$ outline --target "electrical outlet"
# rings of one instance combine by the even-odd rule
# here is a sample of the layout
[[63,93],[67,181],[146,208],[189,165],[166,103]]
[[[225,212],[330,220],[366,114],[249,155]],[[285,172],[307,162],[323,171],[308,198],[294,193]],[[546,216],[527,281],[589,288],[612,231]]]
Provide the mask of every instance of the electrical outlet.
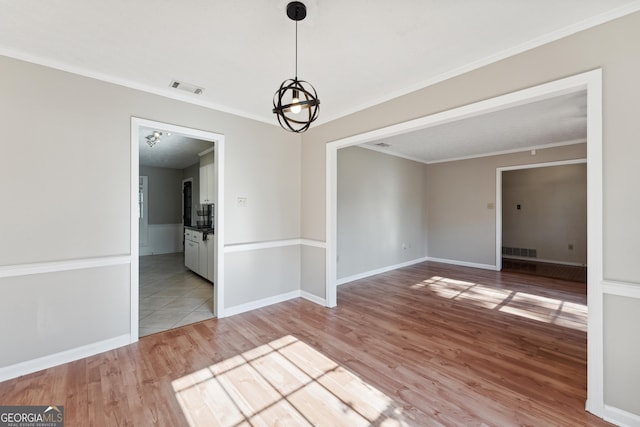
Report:
[[246,208],[247,206],[247,198],[245,197],[238,197],[237,200],[237,207],[242,208]]
[[407,244],[405,243],[402,244],[402,249],[405,250],[407,249]]

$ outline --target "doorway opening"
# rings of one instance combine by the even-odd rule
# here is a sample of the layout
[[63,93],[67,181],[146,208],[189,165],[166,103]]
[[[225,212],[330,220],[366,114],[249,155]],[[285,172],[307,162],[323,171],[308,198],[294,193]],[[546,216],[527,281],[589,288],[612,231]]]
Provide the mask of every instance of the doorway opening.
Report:
[[587,158],[580,159],[496,168],[496,231],[497,235],[496,270],[522,273],[559,279],[586,284],[587,280],[587,174],[586,168]]
[[193,225],[192,222],[193,198],[193,178],[188,178],[190,179],[183,180],[182,201],[182,208],[183,226],[189,226]]
[[[332,308],[337,304],[337,151],[342,148],[375,141],[417,130],[483,114],[564,94],[587,90],[587,155],[588,195],[587,250],[589,267],[587,281],[588,314],[587,325],[587,395],[586,410],[602,418],[604,412],[603,331],[603,263],[602,166],[602,71],[598,69],[570,77],[438,113],[331,142],[326,145],[326,214],[325,305]],[[501,269],[501,253],[500,244],[496,244],[495,269]]]
[[[131,335],[134,341],[140,336],[220,315],[224,292],[223,266],[224,222],[223,210],[219,200],[223,200],[224,160],[224,135],[133,117],[131,129],[131,177],[132,187],[131,234]],[[139,200],[140,174],[147,176],[147,193],[145,204]],[[208,222],[206,231],[197,227],[200,223],[198,213],[206,210],[208,219],[215,219],[215,225]],[[199,249],[202,245],[203,251],[190,251],[197,261],[185,259],[185,247],[190,242]],[[139,207],[146,207],[147,230],[140,230]],[[215,154],[215,161],[206,164],[206,174],[202,173],[201,156],[208,153],[207,159]],[[202,202],[204,196],[198,189],[207,189],[206,202]],[[143,325],[144,317],[152,314],[151,318]],[[149,274],[142,282],[141,273]],[[147,247],[140,246],[144,240],[148,243]]]

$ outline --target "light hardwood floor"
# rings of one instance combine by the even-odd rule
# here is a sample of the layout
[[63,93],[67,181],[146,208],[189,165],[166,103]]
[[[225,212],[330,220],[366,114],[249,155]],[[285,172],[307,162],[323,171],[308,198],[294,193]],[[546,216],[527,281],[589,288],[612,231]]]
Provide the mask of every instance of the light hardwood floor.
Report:
[[142,338],[139,343],[0,384],[0,403],[5,404],[63,404],[68,425],[197,425],[210,426],[289,425],[324,425],[571,426],[597,426],[610,425],[584,411],[586,388],[586,300],[584,284],[511,273],[502,273],[431,263],[424,263],[340,286],[337,307],[329,310],[301,298],[225,319],[213,319]]

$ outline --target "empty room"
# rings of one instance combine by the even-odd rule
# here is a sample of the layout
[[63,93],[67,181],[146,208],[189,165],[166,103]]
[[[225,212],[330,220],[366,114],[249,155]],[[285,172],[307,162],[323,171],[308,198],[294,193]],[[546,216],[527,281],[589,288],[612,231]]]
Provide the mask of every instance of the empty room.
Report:
[[[500,1],[489,3],[287,1],[195,2],[178,6],[164,2],[90,3],[73,0],[65,2],[3,2],[0,6],[0,110],[4,132],[0,148],[0,341],[0,424],[41,418],[53,425],[453,425],[640,425],[640,339],[634,327],[640,320],[640,227],[639,158],[640,60],[634,40],[640,40],[640,3],[635,0],[570,0],[561,4]],[[172,145],[176,136],[203,146]]]

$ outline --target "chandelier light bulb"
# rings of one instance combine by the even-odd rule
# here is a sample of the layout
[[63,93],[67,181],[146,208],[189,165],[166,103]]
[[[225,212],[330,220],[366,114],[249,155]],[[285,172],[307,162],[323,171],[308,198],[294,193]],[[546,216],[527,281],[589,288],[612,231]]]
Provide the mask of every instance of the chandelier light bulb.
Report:
[[298,114],[301,112],[302,108],[299,98],[298,91],[294,91],[292,101],[291,112],[294,114]]

